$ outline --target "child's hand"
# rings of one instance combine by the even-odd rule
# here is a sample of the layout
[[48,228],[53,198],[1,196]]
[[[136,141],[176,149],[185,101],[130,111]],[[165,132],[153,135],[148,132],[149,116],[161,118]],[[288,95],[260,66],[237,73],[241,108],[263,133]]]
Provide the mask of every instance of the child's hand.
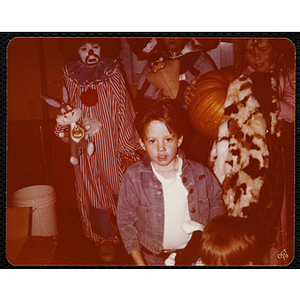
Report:
[[192,81],[191,83],[186,89],[184,93],[184,100],[187,105],[189,105],[191,103],[192,99],[194,96],[194,92],[196,88],[196,85],[200,78],[201,77],[195,77]]
[[101,124],[97,119],[93,118],[86,118],[83,120],[83,124],[82,124],[86,131],[85,134],[86,137],[90,137],[96,135],[99,131],[101,127]]

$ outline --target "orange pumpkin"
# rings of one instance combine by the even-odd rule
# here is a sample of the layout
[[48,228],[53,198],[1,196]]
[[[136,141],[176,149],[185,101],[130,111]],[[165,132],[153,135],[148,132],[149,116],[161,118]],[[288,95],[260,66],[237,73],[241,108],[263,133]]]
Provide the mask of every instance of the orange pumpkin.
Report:
[[235,80],[238,76],[231,72],[218,70],[209,72],[201,76],[195,86],[194,95],[191,99],[191,102],[189,106],[189,117],[192,124],[202,135],[212,140],[217,139],[218,133],[218,129],[222,121],[224,114],[224,105],[227,95],[228,88],[231,82]]

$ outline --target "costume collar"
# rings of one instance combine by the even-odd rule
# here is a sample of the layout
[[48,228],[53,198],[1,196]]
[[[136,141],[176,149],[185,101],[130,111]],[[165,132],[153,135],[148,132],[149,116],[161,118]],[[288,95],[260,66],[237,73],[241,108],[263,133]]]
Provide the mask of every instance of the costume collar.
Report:
[[100,82],[104,80],[108,77],[114,74],[115,71],[118,66],[118,61],[114,59],[106,58],[101,58],[95,66],[91,67],[87,67],[79,60],[71,62],[66,65],[64,69],[67,75],[68,76],[78,82],[79,85],[87,85]]

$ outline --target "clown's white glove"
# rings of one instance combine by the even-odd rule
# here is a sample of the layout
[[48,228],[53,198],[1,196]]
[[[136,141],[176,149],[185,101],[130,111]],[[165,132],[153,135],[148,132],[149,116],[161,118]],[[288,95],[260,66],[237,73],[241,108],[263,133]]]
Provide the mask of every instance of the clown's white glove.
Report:
[[[185,221],[182,225],[182,228],[185,233],[187,234],[191,234],[195,231],[203,231],[204,227],[206,227],[202,224],[191,220],[186,222]],[[165,265],[168,266],[173,266],[175,265],[175,261],[176,253],[171,253],[169,257],[165,260]]]
[[165,260],[165,265],[168,266],[173,266],[175,265],[175,261],[176,253],[171,253],[169,257]]
[[183,223],[182,227],[183,231],[187,234],[191,234],[195,231],[203,231],[203,230],[205,226],[203,224],[190,220],[191,221],[187,221]]
[[99,131],[102,125],[101,124],[97,119],[93,118],[85,118],[83,121],[83,126],[87,131],[85,133],[85,137],[87,138],[96,135]]

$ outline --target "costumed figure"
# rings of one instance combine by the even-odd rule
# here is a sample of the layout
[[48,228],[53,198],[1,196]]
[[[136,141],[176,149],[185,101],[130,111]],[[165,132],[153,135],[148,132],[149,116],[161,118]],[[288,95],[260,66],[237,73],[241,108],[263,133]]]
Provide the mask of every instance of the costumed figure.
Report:
[[[273,235],[277,234],[276,240],[272,245],[270,252],[271,259],[269,263],[274,264],[281,264],[280,259],[276,260],[278,253],[284,249],[289,252],[291,258],[294,250],[294,191],[295,169],[294,148],[295,136],[294,132],[295,120],[295,47],[291,40],[283,38],[252,38],[248,39],[237,39],[237,51],[235,67],[238,72],[251,77],[255,72],[264,73],[271,73],[276,80],[277,97],[279,102],[279,117],[282,119],[281,124],[281,138],[271,138],[270,134],[267,135],[267,141],[270,154],[269,170],[261,194],[261,199],[268,196],[278,203],[282,202],[278,197],[283,197],[281,212],[273,206],[270,210],[274,216],[280,213],[280,219],[273,217]],[[280,174],[276,176],[270,174]]]
[[[234,81],[235,75],[222,71],[214,71],[204,75],[193,88],[193,92],[189,106],[190,117],[193,125],[200,131],[214,141],[210,154],[209,166],[214,172],[223,188],[223,199],[227,209],[228,215],[238,217],[246,217],[253,218],[255,222],[260,222],[270,239],[270,244],[275,239],[278,219],[281,211],[283,187],[281,178],[282,174],[282,158],[276,152],[281,150],[276,145],[281,134],[279,111],[279,102],[277,97],[276,82],[275,78],[269,73],[260,73],[256,72],[249,76],[242,75]],[[203,122],[203,112],[208,122]]]
[[222,184],[224,192],[223,197],[224,202],[227,207],[228,215],[251,218],[255,222],[261,224],[261,230],[265,232],[270,244],[275,241],[283,197],[283,173],[282,156],[279,139],[281,132],[279,112],[279,103],[276,91],[276,82],[272,74],[255,72],[249,76],[242,75],[229,86],[226,100],[224,106],[224,117],[219,129],[218,137],[213,146],[210,159],[211,167],[219,180]]
[[[133,124],[135,118],[135,114],[129,94],[121,71],[118,66],[118,61],[113,58],[103,58],[102,48],[107,47],[108,39],[94,38],[71,38],[62,40],[62,50],[71,56],[76,51],[80,58],[66,64],[63,69],[63,76],[64,86],[67,92],[70,106],[81,108],[83,120],[97,119],[101,125],[100,131],[91,136],[87,130],[87,141],[94,143],[94,149],[92,157],[85,151],[81,151],[78,156],[78,165],[74,166],[76,193],[79,210],[85,235],[99,247],[99,255],[103,261],[111,261],[114,257],[115,245],[119,242],[118,231],[116,223],[116,203],[121,181],[128,166],[140,159],[136,151],[140,149],[137,134]],[[68,131],[68,127],[57,124],[55,132],[60,138],[62,132]],[[68,143],[68,138],[64,135],[63,140]],[[86,121],[85,126],[90,124]]]
[[254,57],[253,68],[249,65],[240,77],[236,79],[221,71],[207,73],[188,89],[192,100],[186,99],[189,109],[191,121],[195,127],[214,141],[210,156],[209,164],[222,185],[224,190],[223,199],[229,215],[248,218],[261,225],[270,246],[275,245],[279,222],[284,196],[284,174],[282,144],[281,140],[283,119],[292,122],[294,118],[294,75],[292,71],[287,72],[278,67],[274,56],[270,54],[271,47],[268,40],[262,42],[252,38],[246,54]]
[[150,39],[127,39],[128,43],[139,59],[147,59],[148,62],[141,74],[134,103],[135,110],[138,112],[152,100],[159,99],[172,99],[174,104],[181,113],[184,119],[184,133],[185,139],[182,146],[187,158],[200,162],[207,165],[209,150],[209,140],[196,131],[190,124],[187,111],[187,106],[184,101],[184,91],[194,78],[202,75],[217,68],[214,62],[206,52],[218,46],[219,41],[217,40],[186,38],[152,38]]

